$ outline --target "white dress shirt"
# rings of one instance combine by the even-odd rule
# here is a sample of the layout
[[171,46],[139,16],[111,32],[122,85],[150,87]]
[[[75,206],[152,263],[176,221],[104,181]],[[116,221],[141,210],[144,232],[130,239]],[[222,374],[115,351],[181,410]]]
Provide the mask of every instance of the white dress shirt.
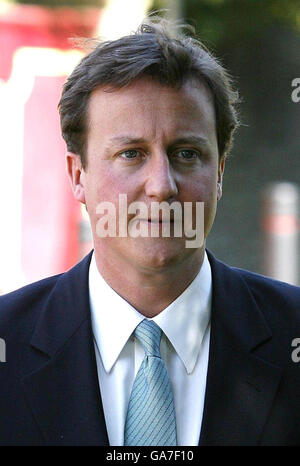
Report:
[[[158,315],[152,319],[163,331],[160,349],[170,378],[173,392],[177,431],[177,445],[182,446],[198,445],[202,421],[207,372],[210,334],[211,294],[212,284],[210,265],[205,252],[204,261],[198,275],[179,297]],[[89,273],[89,289],[92,321],[99,383],[110,446],[122,446],[124,442],[124,428],[128,404],[134,380],[144,356],[144,351],[141,345],[132,335],[135,328],[145,317],[141,314],[111,288],[99,273],[93,253]]]

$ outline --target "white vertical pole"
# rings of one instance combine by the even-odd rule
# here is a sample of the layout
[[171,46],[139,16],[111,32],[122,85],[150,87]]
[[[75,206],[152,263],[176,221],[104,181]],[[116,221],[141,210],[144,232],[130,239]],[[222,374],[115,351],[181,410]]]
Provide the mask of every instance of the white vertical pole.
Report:
[[287,182],[271,183],[263,192],[263,214],[262,223],[264,235],[263,252],[263,274],[295,285],[299,285],[299,273],[298,269],[299,263],[299,192],[297,185]]
[[183,14],[182,0],[166,0],[166,7],[165,7],[168,11],[168,18],[171,20],[177,20],[181,18]]
[[144,18],[152,2],[151,0],[107,0],[105,7],[98,26],[98,35],[105,40],[112,40],[131,33],[131,32],[135,31]]

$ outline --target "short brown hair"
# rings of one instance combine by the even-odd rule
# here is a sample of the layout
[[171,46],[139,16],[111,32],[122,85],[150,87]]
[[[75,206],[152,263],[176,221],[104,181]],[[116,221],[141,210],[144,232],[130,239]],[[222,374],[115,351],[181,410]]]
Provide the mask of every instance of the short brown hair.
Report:
[[232,144],[233,131],[238,125],[236,106],[238,99],[237,93],[233,91],[228,73],[219,62],[200,41],[193,37],[185,36],[178,27],[176,35],[170,22],[162,18],[151,18],[145,20],[135,33],[116,40],[101,42],[97,41],[92,51],[83,58],[73,71],[64,85],[59,107],[61,122],[62,135],[66,142],[68,150],[80,155],[83,167],[87,166],[85,152],[88,102],[91,92],[101,86],[108,85],[115,89],[123,87],[144,76],[149,76],[164,85],[176,87],[180,87],[187,79],[196,78],[208,85],[213,95],[216,113],[216,121],[219,156],[229,152]]

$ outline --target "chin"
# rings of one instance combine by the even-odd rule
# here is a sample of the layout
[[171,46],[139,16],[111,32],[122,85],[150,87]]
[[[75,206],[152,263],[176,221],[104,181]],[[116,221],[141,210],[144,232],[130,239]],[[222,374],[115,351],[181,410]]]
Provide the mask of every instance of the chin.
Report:
[[144,244],[140,242],[134,246],[134,260],[139,263],[143,267],[159,271],[182,262],[186,257],[191,255],[194,250],[185,247],[185,240],[180,239],[158,238],[153,239]]

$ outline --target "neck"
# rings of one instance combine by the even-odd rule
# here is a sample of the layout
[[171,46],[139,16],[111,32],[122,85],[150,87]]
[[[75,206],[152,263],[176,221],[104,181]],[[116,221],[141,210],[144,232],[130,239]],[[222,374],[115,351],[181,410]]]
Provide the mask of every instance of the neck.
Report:
[[125,299],[137,310],[146,317],[151,318],[159,314],[181,294],[195,278],[199,271],[203,262],[205,249],[203,247],[180,263],[170,265],[158,270],[133,267],[131,264],[125,263],[119,258],[115,262],[111,256],[108,260],[106,255],[102,254],[95,250],[95,256],[97,267],[102,276],[109,285],[121,296]]

